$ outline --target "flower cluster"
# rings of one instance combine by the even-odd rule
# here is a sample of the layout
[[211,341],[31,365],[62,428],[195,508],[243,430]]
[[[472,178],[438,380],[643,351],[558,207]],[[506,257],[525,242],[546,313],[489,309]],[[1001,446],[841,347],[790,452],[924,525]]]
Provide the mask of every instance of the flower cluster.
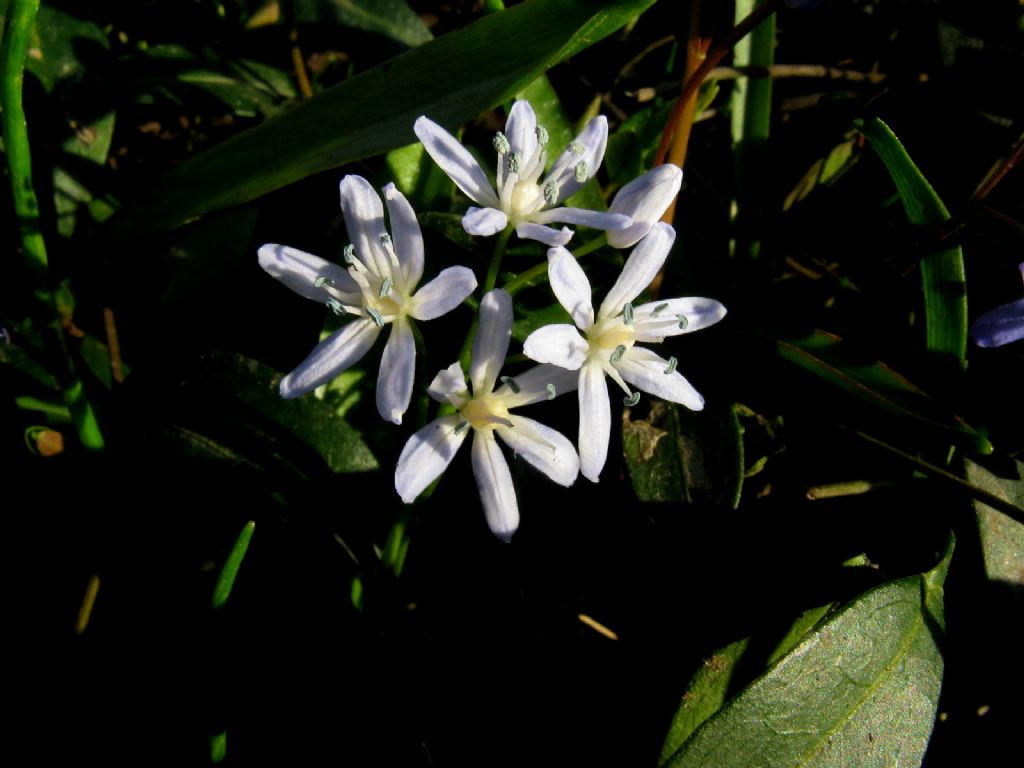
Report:
[[[468,435],[472,433],[472,468],[489,528],[499,537],[508,541],[519,526],[519,512],[511,472],[498,441],[560,486],[572,486],[580,473],[596,483],[607,459],[612,416],[605,376],[624,389],[626,406],[636,405],[640,390],[699,411],[704,399],[677,370],[676,357],[665,359],[642,345],[714,325],[725,315],[725,307],[711,298],[678,298],[633,304],[661,270],[676,237],[672,227],[658,221],[681,187],[682,173],[676,166],[661,165],[620,188],[607,212],[564,206],[564,202],[593,177],[602,162],[608,135],[606,119],[595,117],[546,170],[548,134],[527,101],[517,101],[493,143],[498,159],[495,184],[458,140],[424,115],[415,122],[415,131],[429,154],[473,202],[461,221],[471,235],[488,236],[514,229],[520,237],[546,244],[550,288],[575,323],[543,326],[527,338],[522,351],[538,365],[514,376],[500,376],[508,352],[513,322],[513,302],[508,292],[493,287],[496,261],[484,286],[468,374],[457,361],[437,374],[427,393],[441,404],[441,415],[408,438],[395,469],[395,489],[404,502],[412,503],[447,467]],[[364,358],[385,326],[391,324],[377,378],[376,401],[381,418],[399,425],[411,402],[416,366],[415,322],[434,319],[455,309],[478,288],[472,269],[450,266],[417,291],[424,267],[423,239],[413,208],[392,183],[383,188],[390,234],[380,197],[364,178],[349,175],[341,181],[341,207],[351,244],[344,248],[344,267],[284,245],[268,244],[259,249],[260,266],[296,292],[352,319],[324,340],[280,383],[283,398],[305,395]],[[609,246],[633,249],[616,281],[595,314],[590,281],[574,255],[564,248],[574,235],[568,227],[552,228],[552,223],[579,225],[605,231]],[[578,389],[579,431],[576,447],[561,433],[513,411]]]

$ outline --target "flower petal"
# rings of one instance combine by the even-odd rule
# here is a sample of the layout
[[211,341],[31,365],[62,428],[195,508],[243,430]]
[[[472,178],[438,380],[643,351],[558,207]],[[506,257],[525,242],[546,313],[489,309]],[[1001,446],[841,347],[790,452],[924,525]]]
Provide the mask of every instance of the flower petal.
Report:
[[531,217],[535,223],[546,224],[557,222],[586,226],[595,229],[611,231],[624,229],[632,225],[632,220],[627,216],[618,213],[602,212],[570,207],[558,207],[537,213]]
[[615,366],[626,381],[643,391],[669,401],[683,405],[691,410],[700,411],[704,406],[704,399],[690,383],[676,371],[668,373],[669,363],[651,350],[633,346]]
[[379,195],[366,179],[358,175],[350,174],[342,179],[340,184],[341,206],[345,221],[347,233],[355,248],[355,252],[366,267],[382,278],[391,275],[390,260],[381,243],[381,238],[388,234],[384,221],[384,211]]
[[362,359],[372,346],[381,329],[371,320],[358,319],[343,326],[319,343],[299,366],[280,381],[280,395],[287,399],[293,399],[309,392],[333,378]]
[[516,225],[516,230],[518,238],[536,240],[550,247],[566,245],[572,238],[573,232],[565,226],[560,230],[528,222],[521,222]]
[[599,362],[591,361],[583,366],[580,371],[578,398],[579,404],[579,428],[578,445],[581,473],[593,482],[598,482],[600,473],[606,461],[611,429],[611,418],[608,391],[604,372]]
[[973,323],[970,330],[971,335],[977,345],[983,347],[998,347],[1024,338],[1024,298],[1010,303],[1002,305],[984,314]]
[[[556,396],[574,391],[578,388],[579,375],[578,371],[547,364],[536,366],[515,377],[514,382],[520,391],[514,392],[505,383],[495,391],[502,396],[505,407],[511,409],[551,399]],[[549,387],[554,387],[554,395]]]
[[692,332],[711,326],[720,321],[728,312],[720,302],[712,299],[699,297],[686,297],[652,302],[634,308],[634,327],[639,341],[648,342],[660,342],[666,337]]
[[415,121],[414,131],[428,153],[441,168],[468,197],[482,206],[493,208],[500,208],[497,196],[485,174],[471,154],[450,134],[427,117],[421,116]]
[[422,276],[424,260],[424,250],[422,234],[415,212],[405,196],[392,183],[388,183],[383,189],[388,210],[394,246],[404,280],[404,292],[411,295]]
[[568,311],[577,327],[585,331],[593,327],[594,317],[592,302],[592,289],[588,278],[576,258],[563,247],[556,247],[548,250],[548,274],[551,287],[560,304]]
[[536,133],[537,122],[535,112],[528,101],[520,99],[513,104],[506,122],[505,133],[510,145],[510,152],[518,153],[522,163],[526,163],[533,155],[538,145]]
[[337,290],[353,294],[353,301],[358,303],[359,289],[346,270],[338,265],[294,248],[275,244],[267,244],[260,247],[258,254],[260,266],[272,276],[300,295],[324,304],[330,297],[324,289],[316,285],[317,280],[322,278],[330,281]]
[[[559,190],[557,202],[567,199],[582,187],[584,183],[595,175],[604,157],[608,136],[608,127],[607,120],[602,114],[590,120],[579,135],[559,157],[546,177],[545,182],[554,180]],[[577,168],[582,162],[585,173],[581,177],[577,177]]]
[[492,391],[506,356],[510,340],[513,314],[512,300],[508,293],[499,289],[490,291],[482,299],[479,310],[479,324],[473,344],[470,373],[474,396],[479,397]]
[[462,219],[462,227],[468,234],[485,237],[494,235],[505,229],[508,224],[508,219],[505,213],[495,208],[481,208],[470,206]]
[[537,362],[550,364],[571,370],[578,370],[586,360],[589,352],[589,342],[580,335],[578,329],[568,324],[551,324],[540,328],[530,334],[524,342],[524,355]]
[[395,489],[405,503],[412,503],[448,466],[470,430],[466,428],[458,429],[463,420],[457,413],[439,418],[415,433],[406,443],[398,460],[395,473]]
[[669,224],[659,223],[653,227],[648,235],[639,242],[627,260],[618,279],[609,292],[598,311],[598,318],[603,319],[615,316],[622,311],[624,304],[633,300],[649,285],[663,265],[675,239],[675,231]]
[[634,223],[625,229],[608,231],[608,244],[618,249],[630,247],[646,235],[667,209],[680,190],[683,176],[681,169],[677,166],[668,163],[655,167],[622,187],[615,196],[609,209],[609,213],[619,213],[630,217]]
[[408,319],[400,316],[392,324],[392,328],[384,350],[378,375],[376,393],[376,404],[381,417],[397,425],[402,423],[402,418],[409,406],[414,381],[416,353],[413,333]]
[[514,487],[508,465],[493,435],[493,430],[476,430],[472,447],[472,466],[488,526],[496,536],[506,542],[510,541],[519,524],[519,514]]
[[448,402],[457,408],[461,407],[468,394],[468,389],[465,382],[465,374],[459,362],[455,362],[445,369],[439,372],[429,386],[428,393],[435,400],[441,402]]
[[408,311],[416,319],[425,321],[439,317],[451,311],[467,298],[477,288],[477,281],[473,272],[465,266],[448,267],[426,284],[413,296]]
[[531,419],[519,416],[509,416],[514,426],[498,428],[494,431],[513,451],[517,457],[521,457],[556,483],[566,487],[571,486],[575,481],[579,472],[579,458],[571,442],[559,432]]

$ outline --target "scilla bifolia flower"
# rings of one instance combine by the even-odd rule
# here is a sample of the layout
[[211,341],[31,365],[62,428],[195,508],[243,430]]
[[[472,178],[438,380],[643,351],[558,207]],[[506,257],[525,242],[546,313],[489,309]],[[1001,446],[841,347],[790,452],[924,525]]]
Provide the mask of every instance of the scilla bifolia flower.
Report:
[[[1020,299],[1013,302],[998,306],[976,319],[970,330],[971,335],[977,345],[983,347],[998,347],[1024,338],[1024,299]],[[1024,262],[1018,266],[1024,279]]]
[[564,227],[560,230],[545,226],[552,223],[569,223],[612,231],[630,226],[630,219],[625,215],[558,206],[594,176],[604,157],[608,134],[607,120],[602,116],[593,117],[580,134],[558,158],[543,180],[539,181],[545,167],[548,132],[538,122],[529,101],[519,100],[512,106],[503,132],[497,132],[493,143],[498,156],[496,190],[476,160],[452,135],[423,115],[415,121],[414,131],[432,158],[467,196],[482,207],[470,207],[462,220],[464,229],[471,235],[488,236],[496,234],[512,224],[520,238],[537,240],[550,246],[563,245],[571,239],[572,231]]
[[649,233],[651,229],[660,219],[680,190],[683,176],[681,169],[673,164],[667,163],[655,167],[623,186],[616,194],[609,208],[609,213],[618,213],[628,216],[634,222],[628,227],[621,230],[609,230],[607,234],[608,244],[616,248],[626,248],[634,245]]
[[579,371],[578,390],[580,417],[578,445],[582,474],[595,483],[606,461],[611,427],[611,414],[605,375],[609,376],[627,393],[626,404],[635,405],[639,398],[627,385],[695,410],[703,409],[704,399],[676,370],[676,357],[666,360],[646,348],[635,345],[639,342],[658,343],[667,337],[694,331],[717,323],[726,313],[725,307],[715,300],[704,298],[680,298],[657,301],[633,307],[631,302],[648,286],[662,266],[676,237],[672,226],[658,222],[632,252],[595,317],[592,304],[590,283],[576,259],[561,246],[548,251],[550,284],[558,300],[571,315],[576,325],[559,324],[542,327],[526,338],[524,353],[533,360]]
[[351,243],[344,251],[348,269],[290,247],[273,244],[263,245],[259,251],[260,266],[300,295],[325,304],[339,315],[350,315],[355,318],[319,343],[302,363],[281,381],[280,392],[284,398],[296,398],[324,384],[362,359],[387,323],[392,325],[379,370],[376,395],[377,410],[384,419],[399,425],[410,402],[415,370],[415,345],[410,319],[429,320],[450,312],[475,290],[477,282],[472,270],[459,266],[446,269],[416,292],[423,270],[423,240],[416,216],[406,198],[391,184],[384,188],[393,237],[386,230],[381,200],[370,184],[361,177],[350,174],[341,181],[341,205]]
[[570,441],[560,433],[533,420],[510,413],[512,409],[551,398],[576,387],[576,375],[556,366],[539,365],[516,377],[500,377],[501,385],[495,389],[509,344],[513,314],[511,297],[503,290],[493,290],[481,300],[479,326],[473,345],[470,372],[471,391],[467,388],[464,373],[458,361],[437,374],[429,389],[430,396],[455,408],[457,413],[439,418],[413,435],[405,445],[396,466],[395,487],[404,502],[410,503],[444,471],[469,433],[473,433],[472,466],[488,525],[495,535],[508,542],[518,527],[519,512],[510,470],[495,437],[500,438],[516,454],[560,485],[572,486],[579,471],[579,459]]

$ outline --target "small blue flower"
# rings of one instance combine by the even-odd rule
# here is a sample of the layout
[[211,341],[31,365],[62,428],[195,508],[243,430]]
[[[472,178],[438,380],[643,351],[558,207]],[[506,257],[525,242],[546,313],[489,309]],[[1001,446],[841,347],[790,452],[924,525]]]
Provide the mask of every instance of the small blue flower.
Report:
[[[1000,306],[982,315],[972,324],[970,333],[976,344],[982,347],[998,347],[1024,338],[1024,299],[1020,299]],[[1024,263],[1020,263],[1019,268],[1024,279]]]

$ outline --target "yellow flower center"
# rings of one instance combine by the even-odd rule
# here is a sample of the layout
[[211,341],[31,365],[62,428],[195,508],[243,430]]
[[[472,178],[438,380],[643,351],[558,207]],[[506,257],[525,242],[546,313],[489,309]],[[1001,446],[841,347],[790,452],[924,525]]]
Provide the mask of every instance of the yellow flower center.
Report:
[[492,430],[503,425],[502,421],[509,421],[509,411],[504,405],[501,398],[485,396],[472,399],[461,409],[461,415],[475,429],[488,429]]

